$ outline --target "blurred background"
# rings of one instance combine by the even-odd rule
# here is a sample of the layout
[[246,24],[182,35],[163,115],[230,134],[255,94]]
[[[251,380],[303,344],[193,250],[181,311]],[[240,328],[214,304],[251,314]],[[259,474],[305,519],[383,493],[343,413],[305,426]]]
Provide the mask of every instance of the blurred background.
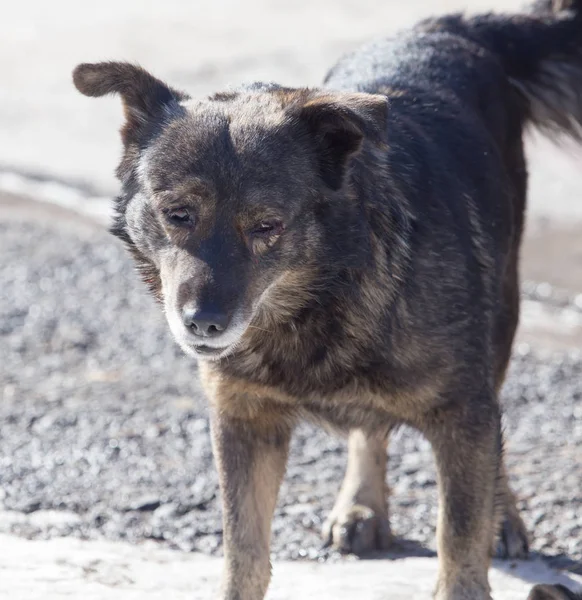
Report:
[[[196,365],[173,345],[158,308],[146,295],[119,243],[104,230],[117,186],[113,174],[120,152],[121,107],[118,98],[88,99],[74,91],[70,75],[76,63],[111,59],[136,61],[177,88],[202,95],[244,82],[264,80],[290,85],[317,85],[339,56],[367,39],[391,33],[425,16],[455,10],[515,10],[522,4],[513,0],[316,0],[186,1],[102,0],[98,2],[25,0],[3,4],[0,29],[0,531],[35,538],[59,536],[157,541],[169,547],[220,554],[221,528],[216,478],[211,458],[205,405],[196,380]],[[558,567],[582,574],[582,403],[582,152],[568,142],[559,148],[536,136],[528,139],[531,178],[528,232],[523,251],[523,318],[511,370],[503,394],[506,417],[508,463],[536,552]],[[319,530],[341,482],[345,460],[345,443],[304,426],[297,433],[274,524],[273,554],[278,558],[338,558],[320,548]],[[393,490],[392,523],[399,540],[395,552],[432,553],[436,515],[435,475],[428,444],[406,430],[391,442],[388,481]]]

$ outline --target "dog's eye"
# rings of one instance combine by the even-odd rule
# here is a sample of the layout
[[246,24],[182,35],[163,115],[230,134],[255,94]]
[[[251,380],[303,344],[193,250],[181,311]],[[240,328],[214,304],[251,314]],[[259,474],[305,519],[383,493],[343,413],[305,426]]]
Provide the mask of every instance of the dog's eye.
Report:
[[284,228],[283,223],[279,221],[261,221],[252,231],[252,235],[267,237],[279,235],[281,234]]
[[176,209],[168,209],[164,210],[165,216],[169,223],[180,226],[193,225],[193,218],[188,209],[182,208],[178,208]]

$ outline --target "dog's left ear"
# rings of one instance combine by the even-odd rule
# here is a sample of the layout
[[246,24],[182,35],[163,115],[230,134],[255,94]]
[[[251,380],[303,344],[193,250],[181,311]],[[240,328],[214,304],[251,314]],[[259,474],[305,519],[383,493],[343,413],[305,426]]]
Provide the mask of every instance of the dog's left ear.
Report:
[[180,100],[187,99],[188,96],[171,88],[139,66],[124,62],[103,62],[92,64],[80,64],[73,70],[73,81],[77,89],[86,96],[98,97],[117,92],[122,97],[126,119],[126,123],[122,130],[122,138],[125,144],[139,141],[141,137],[164,113],[164,109],[173,103],[177,104]]
[[315,143],[322,178],[331,189],[336,190],[341,187],[350,157],[357,153],[361,148],[365,137],[379,143],[384,140],[387,122],[388,108],[388,98],[382,95],[359,93],[330,92],[312,97],[300,108],[299,117],[307,126]]

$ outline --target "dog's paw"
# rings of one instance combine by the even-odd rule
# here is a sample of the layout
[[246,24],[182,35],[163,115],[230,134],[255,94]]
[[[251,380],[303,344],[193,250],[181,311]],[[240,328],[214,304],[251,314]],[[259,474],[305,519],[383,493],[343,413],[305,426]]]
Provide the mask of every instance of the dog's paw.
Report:
[[323,529],[323,535],[326,547],[331,546],[343,553],[352,553],[358,555],[363,555],[374,551],[385,550],[389,547],[392,539],[389,522],[387,518],[378,514],[370,508],[362,505],[353,505],[341,510],[334,510],[326,522]]
[[498,537],[493,552],[493,556],[497,558],[508,559],[524,559],[528,557],[529,549],[529,544],[527,531],[523,522],[516,509],[507,513],[502,522]]

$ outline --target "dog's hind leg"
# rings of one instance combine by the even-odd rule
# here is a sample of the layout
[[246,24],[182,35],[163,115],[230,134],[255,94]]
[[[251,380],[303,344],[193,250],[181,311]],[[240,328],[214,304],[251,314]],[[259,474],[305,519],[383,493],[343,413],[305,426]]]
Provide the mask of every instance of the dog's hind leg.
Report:
[[[528,533],[518,510],[516,497],[509,484],[504,455],[502,453],[496,488],[496,521],[497,525],[496,534],[492,548],[492,555],[497,558],[508,559],[520,559],[527,558],[529,551],[529,544]],[[498,370],[497,383],[497,394],[501,388],[510,354],[511,340],[505,350],[498,354],[501,366]],[[513,337],[512,331],[510,341]]]
[[387,502],[388,498],[388,490],[386,482],[387,448],[387,437],[369,435],[358,429],[350,431],[348,446],[348,462],[344,480],[334,507],[324,526],[323,534],[327,543],[334,546],[342,552],[360,555],[376,550],[383,550],[389,546],[391,539]]
[[493,546],[493,556],[506,559],[527,558],[529,551],[529,543],[527,531],[519,512],[515,495],[510,488],[504,463],[502,461],[497,487],[497,494],[500,516],[498,523],[498,534]]
[[505,458],[502,453],[496,488],[496,536],[492,548],[492,555],[497,558],[508,559],[522,559],[527,558],[529,551],[529,536],[517,506],[517,499],[509,484],[505,462]]
[[[496,371],[495,376],[497,397],[499,395],[510,359],[513,341],[519,320],[520,299],[518,269],[518,247],[520,236],[518,235],[508,263],[504,285],[502,303],[495,326],[494,345],[496,356]],[[529,550],[528,534],[517,507],[515,495],[509,485],[504,457],[502,454],[496,492],[497,500],[497,534],[492,551],[494,557],[510,559],[526,558]],[[516,217],[515,229],[520,233],[523,226],[522,219],[526,185],[524,177],[525,169],[523,156],[519,155],[515,170],[515,185],[520,205]]]

